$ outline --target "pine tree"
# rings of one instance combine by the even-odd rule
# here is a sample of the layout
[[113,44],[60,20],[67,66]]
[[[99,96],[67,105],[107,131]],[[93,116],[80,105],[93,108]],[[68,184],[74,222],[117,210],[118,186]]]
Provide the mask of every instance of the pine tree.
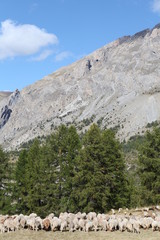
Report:
[[53,159],[53,164],[56,170],[55,177],[56,175],[56,181],[55,179],[56,185],[56,186],[55,190],[57,202],[60,204],[57,204],[57,209],[59,206],[58,212],[63,211],[72,211],[72,201],[70,197],[72,190],[72,186],[73,170],[75,166],[75,158],[78,154],[79,150],[81,146],[80,140],[76,130],[75,127],[71,126],[69,128],[63,125],[61,125],[58,129],[56,133],[51,137],[50,142],[50,146],[52,147],[52,151],[53,156],[52,161]]
[[26,206],[27,205],[26,198],[28,194],[27,187],[26,170],[26,169],[28,162],[28,154],[26,150],[22,150],[20,154],[17,163],[16,161],[15,174],[15,181],[13,193],[14,200],[16,201],[16,210],[18,213],[22,213],[26,214],[27,210],[28,210]]
[[43,179],[43,189],[42,191],[44,195],[43,200],[44,198],[44,202],[43,211],[47,214],[53,212],[56,214],[60,213],[59,212],[60,199],[59,198],[59,173],[60,175],[59,169],[60,171],[57,153],[58,147],[57,142],[56,133],[53,133],[49,138],[46,143],[42,148],[42,152],[44,165],[44,170],[45,168]]
[[128,183],[127,178],[124,159],[122,154],[122,150],[119,141],[115,139],[115,134],[113,131],[109,130],[105,130],[102,134],[103,150],[103,156],[100,163],[104,173],[105,177],[106,186],[108,186],[109,190],[109,195],[107,200],[106,209],[116,208],[117,209],[121,207],[129,206],[130,202],[129,201],[129,181]]
[[43,182],[44,172],[43,162],[41,149],[39,141],[36,139],[30,149],[28,153],[28,161],[26,167],[26,174],[27,190],[28,194],[26,198],[26,205],[28,209],[28,213],[35,212],[41,216],[43,215],[42,208],[44,199],[42,197]]
[[102,150],[101,137],[101,133],[98,127],[94,124],[93,124],[84,137],[83,142],[83,147],[81,151],[80,150],[80,154],[77,158],[77,165],[75,170],[74,185],[74,189],[72,195],[73,199],[75,199],[75,207],[77,204],[77,209],[74,210],[79,211],[77,210],[89,212],[90,211],[102,211],[102,205],[101,203],[102,199],[102,195],[106,193],[103,192],[103,183],[102,185],[103,178],[103,174],[100,170],[99,168],[99,164],[101,157]]
[[139,174],[141,182],[142,192],[142,204],[144,205],[154,204],[158,204],[160,199],[160,128],[154,128],[153,132],[147,132],[145,138],[146,140],[139,153]]
[[105,212],[113,207],[116,208],[126,206],[127,202],[128,193],[127,184],[125,173],[125,166],[120,147],[120,145],[116,139],[114,134],[111,130],[101,131],[100,130],[97,125],[93,124],[87,132],[84,138],[83,143],[83,147],[77,159],[77,165],[75,171],[74,184],[74,188],[72,193],[72,197],[75,201],[75,206],[78,205],[76,211],[85,211],[87,212],[92,211],[101,212]]
[[17,162],[15,172],[15,178],[16,182],[15,186],[16,194],[15,194],[17,202],[17,211],[20,213],[28,214],[32,212],[35,212],[41,216],[44,216],[44,211],[43,207],[45,203],[45,189],[46,185],[44,181],[45,181],[45,172],[44,161],[42,153],[42,149],[38,140],[36,138],[29,150],[27,152],[26,150],[22,151]]
[[12,196],[10,185],[11,178],[10,175],[11,171],[9,163],[9,160],[6,153],[5,153],[1,147],[0,148],[0,214],[10,213],[11,209],[11,194]]
[[15,177],[16,181],[15,188],[15,196],[17,203],[17,211],[29,214],[27,213],[35,212],[41,216],[45,216],[48,212],[54,212],[58,214],[61,211],[70,211],[72,205],[70,197],[72,190],[72,186],[73,170],[75,166],[74,160],[78,153],[79,149],[81,146],[79,137],[76,131],[75,127],[71,126],[69,128],[63,125],[58,128],[58,130],[49,137],[46,143],[42,147],[36,139],[28,151],[22,151],[16,165]]
[[82,145],[76,130],[73,126],[68,127],[61,125],[47,140],[46,142],[42,147],[36,139],[29,150],[21,152],[20,156],[16,165],[15,178],[16,182],[15,187],[17,206],[17,211],[23,213],[28,214],[32,212],[35,212],[43,217],[52,212],[57,213],[66,211],[70,212],[87,211],[105,212],[111,208],[115,208],[127,206],[128,191],[125,170],[125,166],[119,142],[115,138],[114,133],[110,130],[101,131],[96,124],[93,124],[83,137]]

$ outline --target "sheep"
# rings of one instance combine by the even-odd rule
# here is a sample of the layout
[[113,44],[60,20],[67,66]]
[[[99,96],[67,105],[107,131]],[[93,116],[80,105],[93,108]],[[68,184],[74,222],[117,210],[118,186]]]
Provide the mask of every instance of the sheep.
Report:
[[92,220],[96,217],[97,214],[94,212],[89,212],[87,215],[87,219],[91,221]]
[[129,219],[125,218],[120,222],[119,223],[119,230],[122,232],[126,230],[128,220]]
[[54,231],[57,229],[59,229],[61,225],[62,220],[56,217],[55,217],[50,221],[51,223],[51,230]]
[[109,228],[107,220],[102,218],[102,219],[99,220],[99,226],[101,230],[107,231]]
[[2,223],[3,225],[4,221],[8,218],[8,215],[2,216],[4,215],[0,215],[0,223]]
[[24,215],[22,214],[19,215],[20,219],[19,221],[20,225],[20,228],[24,229],[26,225],[26,219]]
[[4,226],[8,232],[11,231],[15,231],[15,225],[13,221],[13,218],[12,217],[8,217],[4,222]]
[[132,222],[133,232],[136,233],[140,233],[140,226],[139,221],[135,220],[137,219],[132,219],[131,224]]
[[[121,213],[114,214],[110,215],[104,214],[97,214],[94,212],[89,212],[88,214],[79,212],[76,214],[64,212],[65,213],[60,213],[59,217],[55,217],[54,213],[49,214],[47,217],[42,220],[36,213],[32,213],[28,216],[24,216],[23,214],[10,216],[6,215],[7,216],[0,215],[0,232],[2,233],[26,228],[31,229],[37,231],[41,229],[54,231],[59,230],[62,232],[68,230],[71,232],[79,230],[80,231],[87,231],[85,232],[101,230],[106,231],[108,230],[113,231],[118,230],[122,232],[126,230],[129,232],[140,233],[140,227],[148,230],[151,226],[153,231],[158,230],[160,231],[160,215],[158,211],[153,212],[144,208],[141,211],[141,215],[134,213],[125,215]],[[144,217],[144,210],[148,214],[147,217]]]
[[67,221],[66,220],[62,220],[60,226],[60,230],[62,233],[64,229],[65,231],[67,227]]
[[52,219],[53,219],[55,215],[53,214],[55,213],[51,213],[45,218]]
[[3,233],[5,232],[5,228],[4,224],[0,223],[0,232]]
[[81,218],[78,223],[79,224],[79,228],[80,232],[81,230],[85,231],[86,225],[86,220],[85,220]]
[[17,215],[13,216],[12,215],[13,223],[15,230],[19,230],[20,228],[20,221],[21,217]]
[[129,220],[126,225],[126,228],[128,232],[133,232],[133,226],[130,220]]
[[85,231],[88,232],[93,229],[93,223],[94,222],[90,221],[86,223],[86,227]]
[[29,217],[27,220],[26,226],[27,224],[28,228],[34,230],[35,228],[35,223],[36,221],[34,217],[29,218],[31,217]]
[[117,230],[118,226],[118,220],[113,218],[110,218],[108,223],[109,227],[109,229],[110,231]]
[[36,213],[32,213],[28,216],[31,218],[36,218],[37,216],[37,214]]
[[43,222],[41,218],[40,217],[36,217],[35,219],[35,223],[34,228],[37,232],[38,230],[39,229],[43,229]]
[[158,222],[157,221],[153,221],[152,224],[152,230],[154,231],[158,230]]
[[152,223],[154,220],[150,217],[144,217],[146,218],[142,218],[141,221],[141,226],[145,229],[149,229],[150,228]]
[[69,230],[70,232],[74,232],[75,231],[74,228],[74,224],[72,220],[70,220],[69,223]]
[[95,232],[96,230],[97,232],[98,228],[99,223],[97,217],[94,217],[93,220],[93,226]]
[[81,218],[84,219],[86,219],[87,214],[85,212],[81,214]]

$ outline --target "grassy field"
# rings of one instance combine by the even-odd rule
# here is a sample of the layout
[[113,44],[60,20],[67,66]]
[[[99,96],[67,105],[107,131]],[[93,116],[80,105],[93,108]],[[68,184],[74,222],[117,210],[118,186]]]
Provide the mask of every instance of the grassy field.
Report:
[[151,228],[150,230],[141,230],[141,234],[136,234],[125,232],[121,233],[120,231],[114,232],[101,232],[103,231],[97,232],[91,232],[87,233],[83,232],[73,232],[75,233],[66,232],[60,233],[62,232],[47,232],[43,231],[35,232],[28,230],[21,230],[19,231],[2,234],[0,234],[0,240],[160,240],[160,232],[156,231],[157,232],[152,232]]

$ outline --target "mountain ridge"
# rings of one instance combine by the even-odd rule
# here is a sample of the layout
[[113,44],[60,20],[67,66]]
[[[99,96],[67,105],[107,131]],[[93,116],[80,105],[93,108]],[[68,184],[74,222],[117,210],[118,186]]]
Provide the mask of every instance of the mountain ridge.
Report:
[[[158,103],[160,100],[160,52],[159,54],[160,47],[159,43],[160,37],[160,24],[157,24],[154,28],[141,31],[131,36],[125,36],[110,43],[68,66],[63,67],[33,84],[26,87],[20,91],[17,90],[6,98],[0,101],[1,116],[0,123],[0,144],[7,149],[14,149],[18,147],[23,143],[37,136],[41,136],[49,134],[54,128],[62,123],[67,124],[74,123],[78,129],[85,129],[93,122],[98,122],[104,128],[118,128],[117,136],[120,140],[129,139],[132,135],[144,133],[146,124],[160,120],[160,107]],[[11,112],[9,118],[4,118],[5,105],[10,107]],[[9,103],[11,99],[13,100],[11,106]]]

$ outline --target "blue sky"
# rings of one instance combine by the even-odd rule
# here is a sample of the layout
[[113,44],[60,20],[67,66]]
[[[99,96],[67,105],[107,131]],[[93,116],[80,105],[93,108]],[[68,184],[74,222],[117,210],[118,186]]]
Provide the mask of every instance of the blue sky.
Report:
[[73,62],[116,39],[125,35],[130,35],[147,28],[151,28],[155,25],[160,22],[160,0],[0,0],[0,90],[9,90],[13,91],[17,88],[21,90],[24,87],[38,80],[60,68]]

